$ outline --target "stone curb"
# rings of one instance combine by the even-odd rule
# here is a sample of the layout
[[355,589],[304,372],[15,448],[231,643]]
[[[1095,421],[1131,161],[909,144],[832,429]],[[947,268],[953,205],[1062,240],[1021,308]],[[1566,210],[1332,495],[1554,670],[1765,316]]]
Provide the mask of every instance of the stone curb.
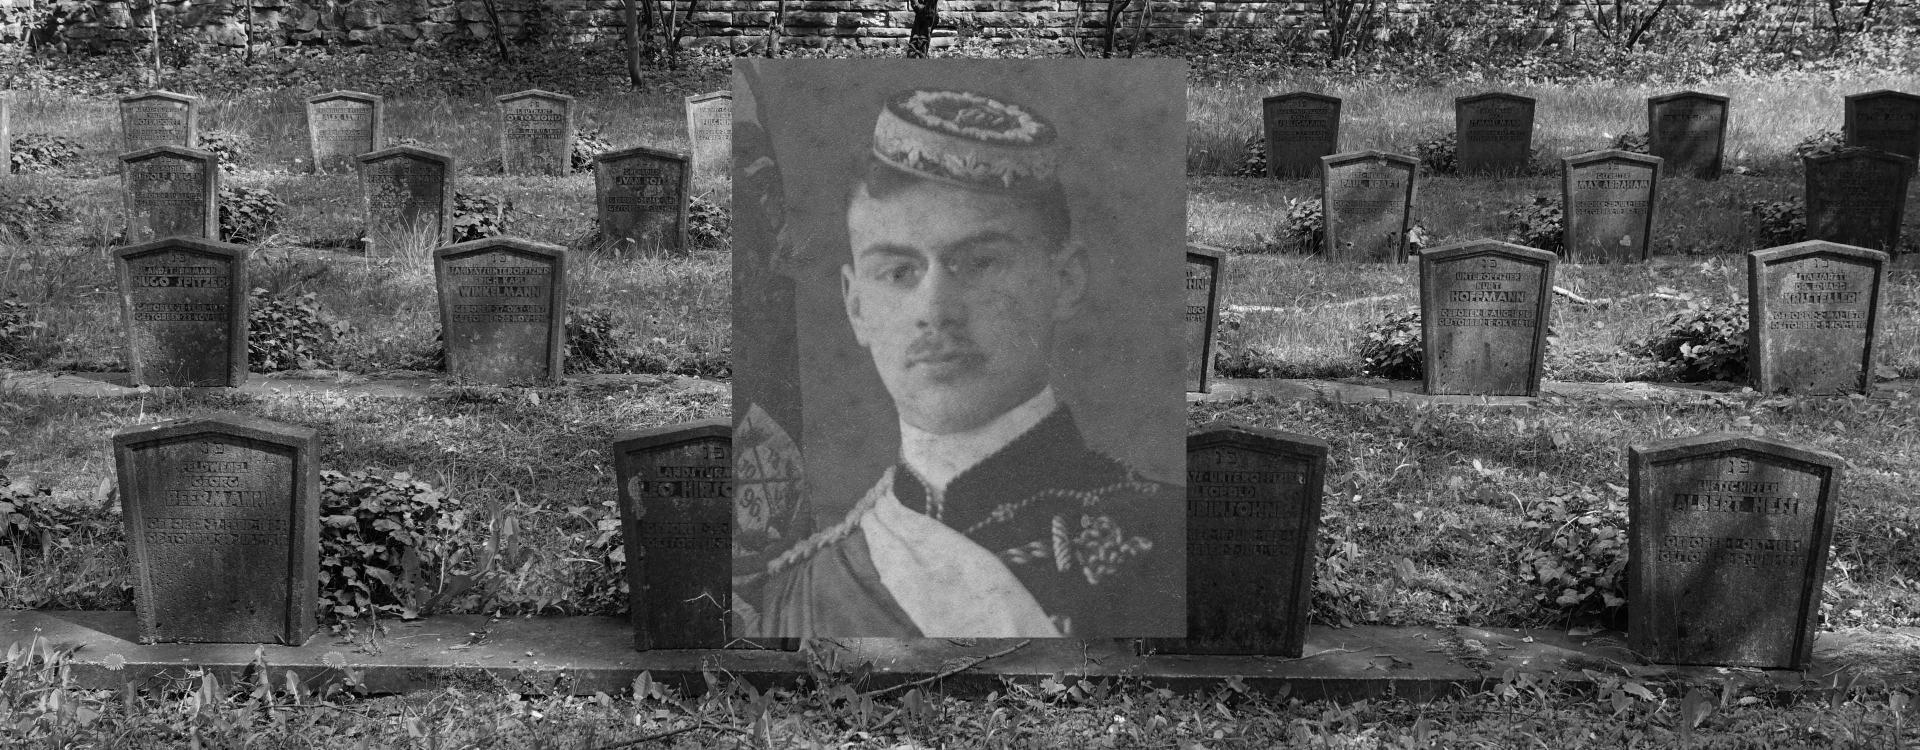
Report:
[[[1635,382],[1610,383],[1543,381],[1541,397],[1509,396],[1425,395],[1419,381],[1380,381],[1360,383],[1306,379],[1222,379],[1209,381],[1209,393],[1187,393],[1188,402],[1233,402],[1267,395],[1279,400],[1331,401],[1341,403],[1423,403],[1432,405],[1507,408],[1530,408],[1545,398],[1595,398],[1637,406],[1707,402],[1731,403],[1742,396],[1740,387],[1723,384],[1694,384]],[[1920,381],[1896,380],[1877,383],[1871,398],[1882,399],[1920,395]]]

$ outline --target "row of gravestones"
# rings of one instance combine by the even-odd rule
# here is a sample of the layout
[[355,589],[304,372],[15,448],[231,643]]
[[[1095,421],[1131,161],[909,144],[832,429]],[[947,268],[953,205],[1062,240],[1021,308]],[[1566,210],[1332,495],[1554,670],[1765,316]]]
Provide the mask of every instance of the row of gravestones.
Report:
[[[596,200],[601,241],[614,248],[644,252],[679,252],[686,249],[691,178],[688,160],[683,155],[642,146],[596,155]],[[451,242],[454,227],[455,163],[453,156],[410,146],[398,146],[356,156],[360,169],[363,216],[371,253],[391,253],[393,248],[414,245],[431,247]],[[214,154],[174,145],[152,147],[122,156],[127,240],[141,242],[173,236],[219,238],[218,201],[220,174]]]
[[[1868,392],[1872,388],[1880,293],[1889,256],[1879,251],[1824,241],[1808,241],[1748,253],[1748,367],[1755,389],[1764,393],[1827,394]],[[1540,387],[1558,258],[1552,253],[1488,239],[1434,248],[1420,255],[1419,284],[1426,393],[1433,395],[1538,396]],[[1188,249],[1186,279],[1188,391],[1206,392],[1224,252],[1197,246]]]
[[[1629,637],[1632,648],[1656,662],[1803,669],[1809,660],[1843,460],[1829,453],[1756,437],[1719,433],[1629,448]],[[305,642],[316,626],[318,526],[316,431],[248,417],[216,416],[128,428],[114,436],[115,458],[133,569],[139,638],[144,642]],[[1141,644],[1151,652],[1301,656],[1310,609],[1328,444],[1314,437],[1218,423],[1187,438],[1187,630],[1184,638],[1149,638]],[[732,601],[733,448],[728,424],[712,420],[618,436],[612,446],[626,549],[631,618],[637,649],[710,649],[736,645],[724,603]]]
[[[1566,256],[1574,262],[1643,262],[1651,259],[1663,158],[1618,150],[1608,150],[1563,158],[1562,195]],[[1320,156],[1325,256],[1336,261],[1406,262],[1419,163],[1412,157],[1373,151]],[[1804,159],[1807,237],[1891,252],[1898,246],[1909,182],[1915,170],[1914,158],[1871,149],[1849,149]]]
[[[130,375],[134,385],[239,387],[247,377],[249,337],[246,250],[241,246],[198,238],[174,237],[115,250]],[[433,255],[447,373],[460,381],[495,384],[558,381],[563,373],[567,295],[567,253],[563,248],[507,238],[491,238],[441,247]]]
[[[1721,174],[1729,105],[1728,97],[1687,91],[1647,99],[1648,151],[1664,160],[1664,172],[1714,180]],[[1536,100],[1523,96],[1497,92],[1455,98],[1456,165],[1462,174],[1514,174],[1524,170],[1531,155]],[[1337,153],[1342,99],[1312,92],[1293,92],[1263,98],[1262,113],[1269,175],[1278,178],[1310,177],[1322,168],[1321,158]],[[1885,89],[1845,97],[1844,144],[1920,159],[1920,96]]]
[[[500,157],[507,175],[568,175],[576,128],[574,97],[536,89],[497,96]],[[306,100],[306,113],[314,174],[352,172],[358,156],[378,151],[384,142],[385,98],[360,92],[339,90],[320,94]],[[120,99],[120,107],[124,152],[136,152],[158,146],[197,146],[199,98],[168,91],[152,91]],[[731,93],[720,91],[685,98],[686,124],[695,162],[724,166],[731,151]],[[1,130],[6,118],[0,117]]]

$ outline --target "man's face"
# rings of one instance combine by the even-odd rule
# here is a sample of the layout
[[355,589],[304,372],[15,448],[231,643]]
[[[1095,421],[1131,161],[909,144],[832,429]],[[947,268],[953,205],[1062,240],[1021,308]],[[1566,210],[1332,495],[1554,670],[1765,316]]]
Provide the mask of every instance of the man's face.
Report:
[[1084,258],[1077,252],[1052,252],[1039,215],[1016,197],[989,194],[923,181],[880,200],[859,191],[848,211],[848,227],[853,263],[842,268],[844,302],[856,338],[868,351],[904,422],[939,435],[977,428],[1038,393],[1046,384],[1055,323],[1075,314],[1085,283]]

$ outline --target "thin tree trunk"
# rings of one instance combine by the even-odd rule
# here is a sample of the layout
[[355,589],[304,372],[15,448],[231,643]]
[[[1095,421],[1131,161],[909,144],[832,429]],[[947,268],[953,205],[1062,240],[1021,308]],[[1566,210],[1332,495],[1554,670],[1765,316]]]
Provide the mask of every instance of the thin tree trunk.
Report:
[[483,5],[489,19],[500,56],[503,62],[512,63],[512,58],[510,50],[505,39],[505,31],[500,21],[495,0],[483,0]]
[[786,8],[786,0],[777,0],[774,15],[770,22],[768,42],[766,52],[767,58],[778,58],[780,46],[783,33],[784,15]]
[[1128,58],[1133,57],[1137,52],[1147,32],[1152,8],[1152,0],[1141,0],[1142,6],[1136,18],[1135,33],[1130,41],[1128,49]]
[[244,60],[251,66],[254,52],[254,7],[253,0],[247,0],[245,6],[244,26],[245,30],[245,45]]
[[909,59],[922,59],[930,56],[931,36],[938,23],[938,0],[909,0],[909,5],[912,12],[912,18],[906,55]]
[[152,36],[150,48],[152,69],[150,87],[159,88],[161,79],[160,32],[158,20],[159,8],[159,0],[150,0],[150,28]]
[[643,74],[644,49],[641,42],[639,0],[623,0],[622,7],[624,25],[623,40],[627,58],[626,64],[631,86],[636,89],[643,88]]

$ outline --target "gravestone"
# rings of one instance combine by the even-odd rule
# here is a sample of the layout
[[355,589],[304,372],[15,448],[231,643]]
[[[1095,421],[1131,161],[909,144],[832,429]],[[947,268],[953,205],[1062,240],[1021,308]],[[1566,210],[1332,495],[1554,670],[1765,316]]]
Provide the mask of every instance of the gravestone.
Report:
[[1838,152],[1803,159],[1805,175],[1806,237],[1811,240],[1823,240],[1892,253],[1898,245],[1909,181],[1916,164],[1911,158],[1869,149],[1844,149]]
[[1657,157],[1617,150],[1604,150],[1563,159],[1564,246],[1569,260],[1582,263],[1621,263],[1644,262],[1651,259],[1651,232],[1656,212],[1662,159]]
[[1336,97],[1308,92],[1295,92],[1263,98],[1262,109],[1269,177],[1278,178],[1306,178],[1316,175],[1322,166],[1322,158],[1337,153],[1342,100]]
[[730,91],[718,91],[686,97],[684,106],[691,150],[691,161],[696,168],[705,169],[710,165],[725,170],[730,161],[732,139],[733,99]]
[[307,117],[313,174],[348,174],[355,171],[358,156],[378,150],[383,142],[384,99],[379,96],[352,91],[332,91],[307,99]]
[[1920,96],[1887,90],[1845,96],[1843,133],[1845,146],[1869,148],[1912,158],[1920,158]]
[[734,512],[732,431],[726,420],[706,420],[618,435],[613,450],[627,557],[630,613],[637,650],[719,648],[728,645],[732,530]]
[[1481,174],[1513,175],[1524,172],[1531,156],[1535,108],[1535,100],[1528,97],[1503,93],[1484,93],[1477,95],[1457,98],[1455,102],[1456,138],[1456,160],[1459,173],[1464,175]]
[[172,237],[115,250],[128,360],[132,385],[167,386],[236,387],[243,385],[248,373],[248,289],[244,247],[198,238]]
[[689,207],[690,161],[686,155],[645,147],[635,147],[596,155],[595,179],[602,239],[628,249],[644,252],[681,252],[687,248],[686,233]]
[[1497,241],[1481,240],[1449,245],[1423,252],[1420,257],[1420,283],[1426,392],[1431,395],[1487,395],[1538,396],[1557,256],[1550,252]]
[[501,119],[500,141],[504,174],[566,176],[570,171],[574,127],[573,120],[574,97],[540,90],[528,90],[496,97]]
[[1872,387],[1879,292],[1888,258],[1886,253],[1822,241],[1811,241],[1749,252],[1748,362],[1755,389],[1766,394],[1785,392],[1800,394],[1867,393]]
[[1324,157],[1322,196],[1325,255],[1331,261],[1404,263],[1407,259],[1407,240],[1415,194],[1415,176],[1420,161],[1411,157],[1368,150]]
[[1665,160],[1663,169],[1666,174],[1688,176],[1700,179],[1717,179],[1721,172],[1728,115],[1728,97],[1688,91],[1648,98],[1649,152]]
[[559,381],[563,374],[567,286],[565,249],[556,246],[498,237],[445,246],[433,252],[448,375],[461,381],[496,384]]
[[316,626],[319,509],[316,431],[312,429],[232,414],[136,426],[120,431],[113,438],[120,500],[132,566],[138,637],[141,643],[187,642],[304,644]]
[[1215,330],[1219,307],[1219,288],[1224,268],[1226,253],[1223,249],[1197,244],[1188,244],[1186,252],[1185,283],[1185,315],[1188,346],[1188,392],[1207,393],[1212,364]]
[[124,151],[135,152],[161,146],[192,148],[198,146],[197,113],[199,102],[198,98],[167,91],[151,91],[146,93],[120,98],[120,106]]
[[1804,670],[1810,659],[1834,517],[1834,504],[1845,461],[1835,455],[1766,438],[1732,433],[1714,433],[1629,448],[1629,646],[1655,663]]
[[1145,639],[1148,649],[1168,653],[1301,656],[1311,607],[1325,467],[1329,446],[1310,436],[1217,422],[1187,437],[1187,637],[1183,639]]
[[414,245],[433,247],[451,242],[455,167],[453,156],[409,146],[399,146],[358,156],[363,195],[363,209],[366,232],[377,251],[386,252],[393,248]]
[[158,146],[122,156],[126,213],[126,241],[143,242],[173,236],[180,236],[216,239],[220,236],[217,205],[220,177],[216,156],[208,152],[175,146]]

